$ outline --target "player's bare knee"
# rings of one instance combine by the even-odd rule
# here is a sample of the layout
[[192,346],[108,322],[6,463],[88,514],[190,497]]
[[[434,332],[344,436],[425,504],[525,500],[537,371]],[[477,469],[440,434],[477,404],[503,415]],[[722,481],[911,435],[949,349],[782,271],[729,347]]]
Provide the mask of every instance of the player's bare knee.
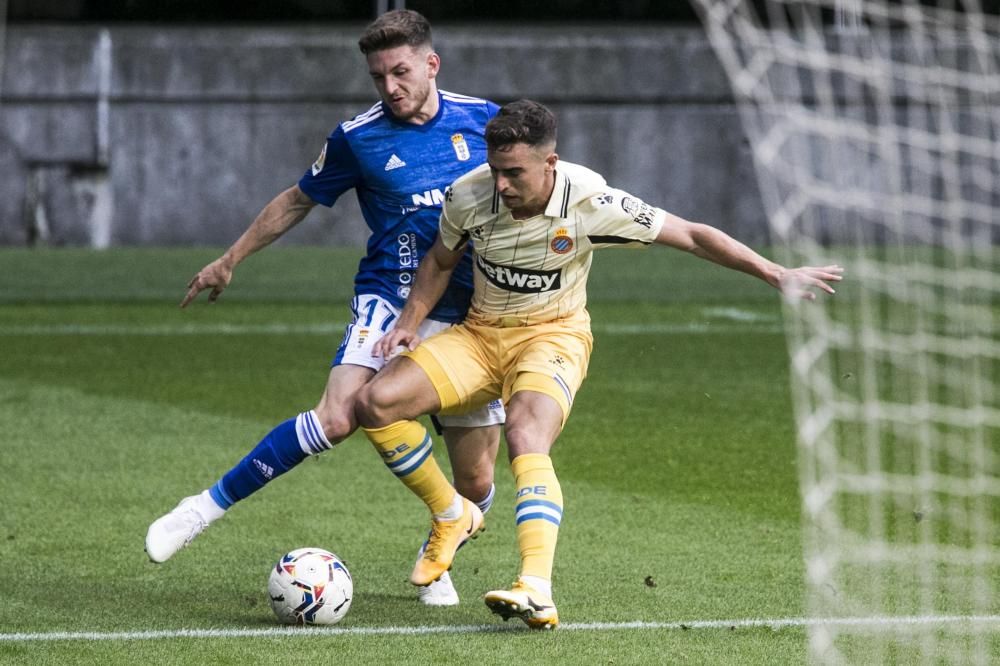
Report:
[[494,467],[493,460],[485,458],[474,460],[460,458],[456,459],[453,455],[452,460],[454,486],[459,493],[472,501],[477,502],[486,497],[489,493],[494,481]]
[[508,418],[505,434],[510,459],[529,453],[539,453],[548,454],[553,442],[543,433],[540,433],[537,428],[532,427],[528,424],[511,423]]
[[352,413],[330,412],[325,413],[318,408],[317,413],[326,438],[332,444],[336,444],[345,439],[357,428],[357,423]]
[[456,472],[454,479],[455,488],[461,495],[473,502],[478,503],[489,495],[493,482],[492,468],[488,470],[477,470],[473,473],[460,474]]
[[359,424],[363,427],[372,428],[384,427],[399,419],[393,417],[392,388],[381,385],[386,383],[375,380],[365,385],[358,393],[355,406],[355,415]]
[[365,386],[356,393],[355,408],[355,416],[358,422],[361,427],[375,427],[372,401],[369,393],[368,386]]

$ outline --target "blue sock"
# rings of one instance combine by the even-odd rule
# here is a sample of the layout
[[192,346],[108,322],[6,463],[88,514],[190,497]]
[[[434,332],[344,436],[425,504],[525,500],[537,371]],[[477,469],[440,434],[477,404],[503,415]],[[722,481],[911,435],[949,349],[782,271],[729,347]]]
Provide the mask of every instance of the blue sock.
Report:
[[314,412],[310,411],[288,420],[275,427],[256,447],[209,489],[212,499],[223,509],[227,509],[237,502],[246,498],[274,479],[294,467],[309,455],[328,449],[331,445],[324,435]]

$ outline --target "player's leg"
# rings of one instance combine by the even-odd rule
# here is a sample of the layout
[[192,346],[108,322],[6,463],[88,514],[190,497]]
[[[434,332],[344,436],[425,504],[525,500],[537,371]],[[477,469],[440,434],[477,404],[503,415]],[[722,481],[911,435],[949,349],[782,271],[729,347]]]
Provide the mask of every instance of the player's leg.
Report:
[[400,357],[391,361],[378,376],[360,391],[356,405],[358,421],[391,472],[424,501],[435,515],[444,515],[452,506],[455,492],[444,476],[432,455],[432,442],[428,431],[415,419],[422,414],[437,412],[439,403],[430,381],[420,368],[408,358]]
[[[493,479],[495,462],[500,440],[500,425],[504,419],[503,405],[498,400],[469,414],[435,419],[439,432],[444,437],[448,450],[453,472],[453,483],[458,493],[476,504],[485,516],[492,505],[495,494]],[[459,598],[449,572],[445,572],[438,580],[427,585],[418,587],[418,599],[426,605],[437,606],[458,605]],[[428,544],[426,540],[418,551],[417,560],[422,559]],[[467,425],[477,423],[482,425]]]
[[484,599],[492,611],[504,617],[518,616],[532,628],[551,629],[559,623],[551,591],[551,579],[556,546],[563,510],[563,496],[549,453],[570,412],[575,394],[585,377],[593,341],[585,322],[577,327],[562,324],[538,325],[532,338],[516,350],[517,357],[506,377],[509,384],[503,393],[510,395],[505,432],[516,490],[515,518],[521,561],[519,578],[511,590],[498,590],[487,593]]
[[[461,495],[476,503],[485,514],[493,499],[493,475],[500,438],[500,426],[504,423],[505,413],[502,401],[496,399],[483,406],[464,413],[443,414],[432,417],[436,430],[445,440],[453,472],[454,486]],[[453,328],[453,324],[428,319],[423,322],[417,331],[423,340]]]
[[[481,397],[482,389],[491,381],[487,372],[471,361],[478,356],[470,346],[474,344],[459,325],[425,341],[414,351],[394,360],[359,393],[357,404],[359,422],[391,471],[427,505],[432,514],[432,527],[425,552],[414,568],[410,581],[416,585],[426,585],[438,579],[450,566],[457,548],[468,539],[474,537],[483,527],[482,513],[476,505],[461,496],[443,474],[432,455],[431,439],[425,428],[413,419],[420,415],[442,411],[465,411],[474,406],[487,403],[487,399],[470,400],[470,396]],[[465,383],[459,386],[454,385],[440,363],[442,358],[466,363],[466,372],[455,375],[464,377]],[[496,386],[492,396],[499,394]]]
[[432,515],[432,528],[426,545],[411,574],[410,580],[414,585],[425,586],[437,580],[450,568],[455,552],[464,541],[476,535],[482,528],[482,514],[476,505],[459,495],[440,469],[432,453],[432,440],[426,429],[415,418],[420,415],[437,412],[441,406],[433,385],[420,367],[408,358],[400,357],[390,362],[382,372],[360,392],[357,405],[359,423],[391,472],[426,504]]
[[396,317],[377,296],[358,296],[352,302],[354,319],[347,329],[333,361],[324,393],[316,408],[279,424],[230,470],[208,489],[198,495],[186,498],[173,510],[152,523],[146,536],[146,552],[154,562],[163,562],[187,544],[235,503],[249,496],[308,457],[326,450],[351,434],[356,427],[354,412],[354,398],[360,388],[381,366],[381,361],[372,357],[371,350],[375,337],[370,325],[384,321],[390,321]]
[[443,434],[452,468],[455,489],[462,495],[477,504],[484,513],[489,510],[495,494],[494,471],[500,441],[501,425],[491,426],[473,427],[445,426]]
[[[486,606],[506,619],[513,616],[521,617],[531,628],[551,629],[558,625],[558,615],[552,599],[551,583],[552,569],[563,505],[561,489],[549,455],[550,450],[562,427],[564,412],[559,403],[549,395],[529,388],[520,388],[515,381],[516,391],[511,398],[507,412],[506,437],[516,491],[515,520],[521,559],[520,574],[512,589],[491,591],[485,595]],[[536,386],[546,381],[546,377],[523,374],[520,378],[525,386]]]
[[227,509],[237,502],[245,499],[268,483],[297,465],[307,457],[327,450],[347,437],[357,428],[354,413],[354,399],[358,391],[374,374],[373,369],[351,365],[335,365],[330,371],[324,394],[316,407],[278,425],[234,467],[209,489],[210,495],[222,509]]
[[331,369],[323,396],[315,409],[302,413],[276,426],[248,453],[233,467],[202,493],[183,499],[172,511],[153,522],[148,529],[145,544],[146,551],[152,562],[164,562],[189,543],[237,502],[245,499],[310,456],[323,452],[350,435],[356,427],[354,416],[354,398],[357,392],[374,373],[373,369],[352,365],[336,365]]

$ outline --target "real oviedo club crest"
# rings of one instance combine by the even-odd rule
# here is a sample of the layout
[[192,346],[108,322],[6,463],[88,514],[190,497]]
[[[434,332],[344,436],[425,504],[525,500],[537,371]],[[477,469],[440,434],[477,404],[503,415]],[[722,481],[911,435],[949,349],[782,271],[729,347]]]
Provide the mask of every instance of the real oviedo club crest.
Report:
[[456,156],[459,161],[466,161],[470,159],[471,155],[469,148],[462,134],[460,133],[455,133],[451,138],[453,148],[455,152]]
[[556,231],[555,236],[551,242],[550,246],[553,251],[558,254],[564,254],[572,250],[573,246],[573,241],[565,228],[560,228]]

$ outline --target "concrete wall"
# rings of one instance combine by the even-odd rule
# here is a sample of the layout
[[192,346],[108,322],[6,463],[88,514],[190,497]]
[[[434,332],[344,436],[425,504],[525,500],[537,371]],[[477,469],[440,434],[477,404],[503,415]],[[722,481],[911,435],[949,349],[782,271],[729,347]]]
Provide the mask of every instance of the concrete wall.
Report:
[[[331,128],[367,108],[377,98],[355,41],[361,26],[193,27],[10,26],[8,34],[0,111],[0,245],[227,245],[237,237],[270,198],[293,183],[314,160]],[[722,71],[700,29],[658,26],[611,29],[582,26],[534,27],[492,26],[440,26],[435,37],[443,62],[439,87],[503,102],[526,96],[548,103],[561,118],[560,155],[601,171],[611,183],[680,215],[714,224],[753,244],[767,241],[767,231],[747,145]],[[320,208],[288,235],[286,242],[361,244],[367,234],[353,197],[346,196],[331,210]]]

